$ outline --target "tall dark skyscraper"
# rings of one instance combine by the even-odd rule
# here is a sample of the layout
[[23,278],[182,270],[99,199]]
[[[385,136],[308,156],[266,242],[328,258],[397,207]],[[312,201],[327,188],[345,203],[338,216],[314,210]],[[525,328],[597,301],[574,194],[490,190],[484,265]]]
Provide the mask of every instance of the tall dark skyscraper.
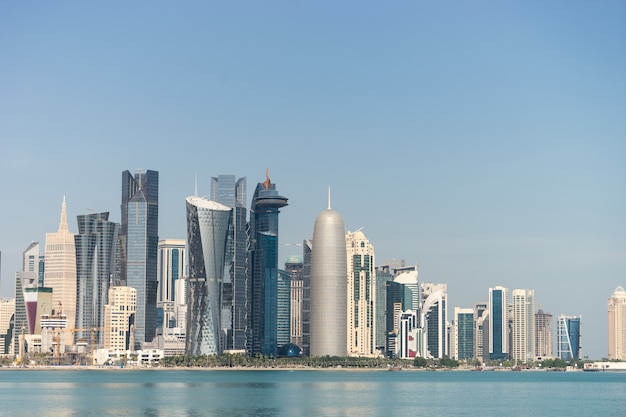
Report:
[[[95,343],[103,344],[104,311],[108,300],[108,292],[111,281],[115,282],[119,280],[119,224],[109,221],[109,212],[103,212],[77,216],[79,233],[74,236],[76,252],[76,328],[96,328]],[[90,331],[77,332],[77,337],[90,340]]]
[[248,245],[246,195],[246,177],[235,179],[235,175],[221,175],[211,178],[211,200],[218,202],[233,209],[231,223],[229,227],[226,260],[226,268],[228,275],[224,279],[222,326],[224,333],[224,349],[242,350],[246,349],[248,317],[247,303],[249,286],[247,256]]
[[157,171],[136,172],[134,176],[127,170],[122,173],[121,235],[122,261],[122,278],[128,286],[137,289],[137,305],[135,335],[135,348],[140,348],[143,342],[152,342],[155,335],[157,324],[157,310],[156,305],[158,281],[157,274],[158,242],[158,205],[159,175]]
[[287,198],[280,196],[276,189],[276,185],[271,182],[266,173],[266,181],[257,185],[252,201],[251,207],[249,235],[251,239],[249,257],[251,274],[250,327],[251,338],[249,342],[249,352],[254,355],[259,353],[270,356],[277,357],[278,343],[277,337],[278,327],[278,244],[279,209],[287,205]]

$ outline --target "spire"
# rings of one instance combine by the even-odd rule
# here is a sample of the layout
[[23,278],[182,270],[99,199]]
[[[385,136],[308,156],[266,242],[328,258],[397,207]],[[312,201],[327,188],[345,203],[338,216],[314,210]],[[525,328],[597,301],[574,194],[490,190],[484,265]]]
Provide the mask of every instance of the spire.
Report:
[[195,177],[195,181],[194,196],[198,197],[197,181],[197,173],[196,171]]
[[329,185],[328,190],[328,208],[330,211],[331,207],[331,190]]
[[60,221],[59,226],[59,232],[64,231],[68,231],[67,217],[66,208],[66,203],[65,196],[63,196],[62,208]]

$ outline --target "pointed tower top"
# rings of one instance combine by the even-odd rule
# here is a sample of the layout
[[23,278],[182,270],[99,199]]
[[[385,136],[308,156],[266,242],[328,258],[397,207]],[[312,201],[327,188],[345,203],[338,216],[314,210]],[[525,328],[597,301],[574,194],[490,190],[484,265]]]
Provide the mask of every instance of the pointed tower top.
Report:
[[270,189],[271,181],[269,177],[269,168],[266,168],[266,179],[263,183],[264,189],[268,190]]
[[328,190],[328,208],[330,211],[331,207],[331,189],[329,185]]
[[68,231],[67,217],[66,208],[66,204],[65,195],[63,198],[61,216],[59,226],[59,232],[64,231]]
[[195,181],[194,196],[198,197],[197,181],[197,173],[196,171],[195,177]]

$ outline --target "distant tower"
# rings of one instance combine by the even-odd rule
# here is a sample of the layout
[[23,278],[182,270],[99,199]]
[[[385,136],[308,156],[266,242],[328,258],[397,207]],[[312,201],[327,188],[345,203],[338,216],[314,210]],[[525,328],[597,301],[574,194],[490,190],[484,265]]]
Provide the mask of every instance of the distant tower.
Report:
[[38,284],[38,261],[40,257],[39,252],[39,242],[32,242],[23,253],[23,262],[22,271],[16,272],[15,277],[15,309],[13,339],[13,355],[18,356],[20,352],[20,336],[22,332],[23,327],[26,335],[28,331],[27,315],[24,293],[24,288],[36,288]]
[[302,317],[303,305],[303,289],[304,285],[303,274],[303,259],[299,256],[292,255],[287,258],[285,262],[285,270],[290,276],[290,342],[302,347],[303,341]]
[[513,311],[513,318],[512,339],[513,341],[511,358],[516,361],[520,361],[524,363],[532,362],[534,360],[535,334],[534,303],[534,290],[522,289],[516,289],[512,291]]
[[291,315],[291,277],[288,271],[278,269],[277,299],[277,344],[278,348],[289,343],[290,343],[291,331],[291,323],[290,319]]
[[448,350],[447,313],[448,309],[447,304],[447,284],[440,284],[424,283],[421,285],[424,299],[421,309],[421,327],[423,331],[423,352],[422,356],[429,358],[441,358],[449,354]]
[[569,316],[561,315],[558,317],[557,332],[557,356],[564,361],[569,361],[573,359],[580,359],[581,347],[581,340],[582,336],[581,331],[581,316]]
[[[76,257],[76,317],[75,322],[68,322],[70,327],[83,328],[98,328],[94,334],[96,343],[103,344],[103,339],[102,329],[104,325],[104,316],[110,282],[119,279],[118,273],[120,252],[119,243],[119,224],[109,221],[109,212],[101,212],[77,216],[79,233],[75,235]],[[89,331],[76,332],[77,337],[90,340],[91,335]]]
[[159,172],[150,170],[144,171],[138,170],[134,176],[128,171],[122,173],[121,235],[122,261],[122,278],[128,286],[137,289],[137,305],[135,335],[135,348],[140,348],[144,342],[152,342],[156,332],[157,320],[157,309],[156,305],[158,281],[157,276],[158,222]]
[[312,242],[308,239],[303,239],[303,249],[302,284],[302,342],[301,346],[303,355],[308,356],[310,355],[311,323],[310,325],[311,307],[311,270],[312,248]]
[[553,318],[552,314],[545,312],[540,307],[535,316],[535,357],[544,359],[552,357],[553,353]]
[[467,309],[455,307],[454,312],[454,326],[453,331],[454,335],[452,338],[455,342],[451,348],[451,357],[454,359],[461,359],[461,360],[474,358],[475,331],[474,310],[471,308]]
[[52,310],[66,315],[69,324],[72,328],[75,324],[76,312],[76,297],[77,285],[76,264],[75,235],[69,231],[67,220],[66,203],[65,196],[63,199],[59,227],[57,232],[46,234],[45,253],[45,263],[44,282],[46,287],[52,288]]
[[222,352],[221,337],[222,287],[228,231],[232,209],[219,203],[195,196],[186,198],[187,217],[189,269],[188,288],[188,311],[186,352],[190,355],[217,355]]
[[347,356],[347,263],[347,258],[344,223],[342,217],[334,210],[330,208],[330,197],[328,208],[320,213],[315,220],[312,243],[311,276],[310,331],[310,355],[315,356]]
[[608,301],[608,360],[626,360],[626,292],[623,287],[618,286]]
[[108,294],[108,303],[105,307],[104,332],[104,348],[114,351],[117,350],[122,351],[132,349],[133,342],[132,340],[133,334],[132,330],[136,311],[136,300],[137,292],[134,288],[123,286],[117,287],[110,287]]
[[508,296],[508,290],[500,286],[489,289],[489,345],[488,349],[489,355],[489,359],[496,360],[503,360],[508,359],[509,355],[508,320],[507,314]]
[[279,209],[288,205],[287,198],[280,196],[276,189],[276,184],[272,183],[266,171],[266,181],[257,185],[252,201],[250,213],[250,237],[251,295],[250,328],[251,332],[250,347],[249,352],[255,355],[260,353],[269,356],[278,357],[277,325],[278,315],[278,265]]
[[361,230],[354,232],[347,232],[346,237],[347,265],[347,303],[347,322],[348,356],[376,356],[375,334],[376,324],[375,302],[376,298],[376,271],[374,267],[375,260],[374,255],[374,249]]

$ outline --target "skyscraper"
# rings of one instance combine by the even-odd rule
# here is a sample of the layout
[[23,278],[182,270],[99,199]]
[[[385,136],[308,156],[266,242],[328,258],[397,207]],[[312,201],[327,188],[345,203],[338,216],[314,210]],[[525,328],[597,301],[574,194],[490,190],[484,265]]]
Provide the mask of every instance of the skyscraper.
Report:
[[573,359],[579,359],[581,352],[581,340],[582,336],[581,331],[581,316],[571,316],[559,315],[557,322],[557,356],[564,361],[569,361]]
[[498,286],[489,290],[489,359],[496,360],[506,360],[509,356],[508,319],[507,315],[508,293],[508,289]]
[[553,353],[553,318],[552,314],[545,312],[540,307],[535,316],[535,356],[542,359],[552,357]]
[[108,294],[108,303],[105,307],[104,332],[104,348],[111,350],[118,350],[122,351],[132,349],[134,343],[132,339],[136,306],[136,298],[137,292],[135,288],[124,286],[110,286]]
[[248,252],[247,216],[246,199],[246,177],[236,179],[235,175],[220,175],[211,179],[211,199],[233,209],[233,213],[229,229],[226,260],[226,266],[228,273],[225,277],[223,306],[224,312],[222,320],[226,333],[226,342],[225,349],[242,350],[246,349],[247,342],[248,310],[248,299],[249,283],[247,258]]
[[311,323],[310,325],[311,307],[311,270],[312,248],[312,242],[308,239],[303,239],[303,256],[302,279],[302,344],[300,345],[302,348],[302,354],[306,356],[310,356]]
[[347,259],[344,222],[339,213],[330,208],[330,197],[328,208],[320,213],[315,220],[312,243],[311,264],[310,354],[314,356],[347,356],[347,325],[346,321],[347,309]]
[[11,345],[13,338],[14,328],[15,300],[14,298],[10,299],[2,298],[0,301],[0,355],[12,354]]
[[475,329],[475,339],[474,356],[478,361],[482,362],[486,359],[488,359],[489,333],[489,312],[488,303],[484,302],[477,302],[474,307]]
[[626,360],[626,292],[623,287],[618,286],[608,301],[608,360]]
[[513,311],[513,318],[512,339],[513,341],[511,358],[516,361],[520,361],[525,363],[534,361],[535,333],[534,304],[534,290],[520,289],[516,289],[512,291]]
[[195,196],[186,198],[189,268],[188,291],[188,304],[189,318],[187,322],[186,339],[186,349],[188,355],[216,355],[222,353],[221,338],[222,289],[228,232],[232,210],[228,207],[216,202]]
[[170,302],[174,302],[176,298],[176,281],[186,273],[186,261],[187,257],[186,248],[186,243],[184,239],[165,239],[158,242],[158,280],[157,303]]
[[250,225],[249,232],[250,238],[251,302],[250,325],[251,335],[249,351],[254,355],[259,354],[276,357],[278,353],[277,329],[278,287],[278,247],[279,225],[279,209],[287,205],[287,198],[280,196],[276,189],[276,185],[271,181],[266,171],[266,181],[257,185],[252,201],[250,212]]
[[375,337],[375,320],[376,272],[374,268],[374,249],[361,230],[354,232],[347,232],[346,237],[347,267],[347,298],[348,302],[347,311],[347,334],[348,344],[347,348],[349,356],[375,356],[376,352]]
[[[120,255],[119,238],[119,224],[109,221],[109,212],[101,212],[77,216],[79,233],[74,237],[76,252],[76,318],[74,322],[68,322],[70,327],[74,327],[82,329],[91,329],[96,328],[95,337],[95,343],[103,344],[102,330],[104,325],[104,314],[108,296],[108,290],[111,283],[119,280],[119,259]],[[89,340],[92,334],[88,331],[81,331],[76,333],[77,337]]]
[[447,314],[447,284],[439,284],[423,283],[422,289],[424,300],[421,310],[421,327],[423,330],[424,345],[422,356],[429,358],[442,358],[449,355],[448,349]]
[[291,277],[288,271],[278,269],[277,297],[277,345],[279,348],[284,345],[290,343],[291,329],[290,312],[291,314]]
[[52,288],[52,310],[66,315],[68,322],[73,328],[76,317],[76,296],[77,292],[76,255],[74,234],[69,231],[67,220],[66,203],[65,196],[63,199],[59,227],[57,233],[46,233],[45,254],[45,263],[44,282],[46,287]]
[[23,333],[28,335],[28,328],[26,308],[23,289],[27,288],[38,287],[38,272],[39,268],[38,263],[40,258],[39,251],[39,242],[32,242],[23,253],[23,260],[22,271],[16,272],[15,277],[15,307],[13,345],[13,354],[16,356],[20,355],[20,337]]
[[461,360],[474,358],[475,321],[474,320],[474,309],[466,309],[455,307],[454,312],[454,338],[455,342],[452,347],[454,351],[451,355],[452,358]]
[[157,290],[158,217],[159,175],[157,171],[149,170],[145,172],[139,171],[133,176],[128,170],[122,173],[121,235],[122,259],[122,277],[127,286],[137,289],[137,305],[135,335],[135,348],[140,348],[144,342],[152,342],[155,335],[157,322],[157,309],[156,304]]
[[393,275],[390,271],[387,265],[385,265],[380,267],[376,265],[376,285],[375,308],[376,319],[375,324],[376,329],[375,334],[375,345],[377,350],[384,352],[386,344],[386,287],[388,282],[393,281]]
[[290,276],[290,342],[302,347],[303,341],[303,292],[304,288],[303,271],[303,261],[302,257],[293,255],[288,257],[285,262],[285,270]]

